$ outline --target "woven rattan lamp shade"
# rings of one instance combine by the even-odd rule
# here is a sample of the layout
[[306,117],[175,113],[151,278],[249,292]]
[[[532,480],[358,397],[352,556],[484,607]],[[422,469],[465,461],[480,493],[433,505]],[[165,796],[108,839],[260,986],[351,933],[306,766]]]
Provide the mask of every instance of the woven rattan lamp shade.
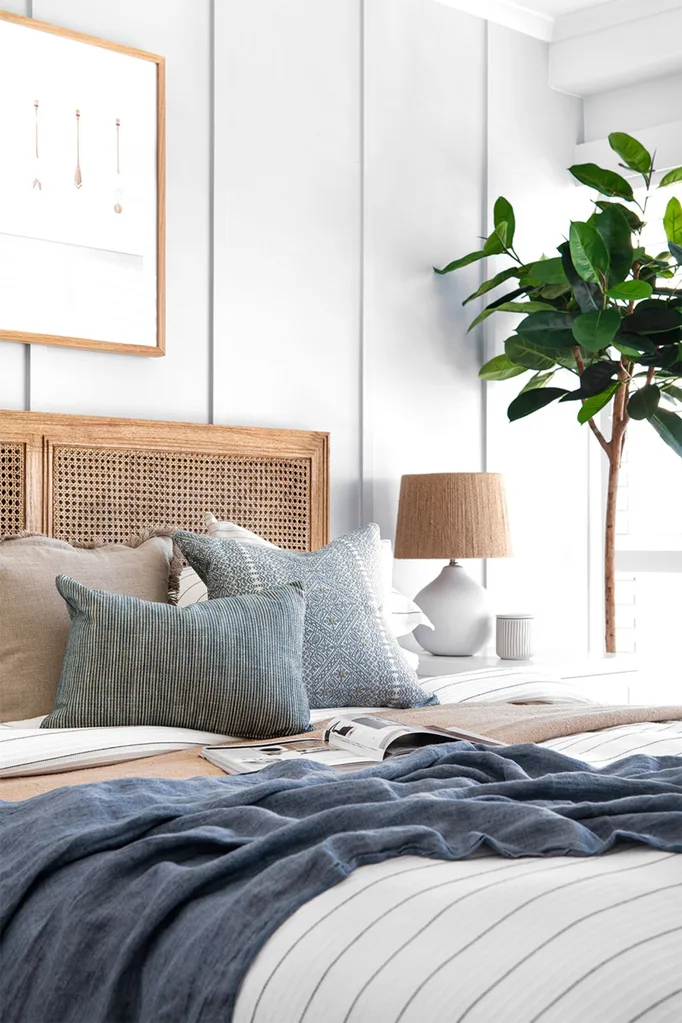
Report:
[[395,558],[425,559],[490,558],[511,556],[506,506],[502,477],[495,473],[437,473],[402,476],[395,549]]

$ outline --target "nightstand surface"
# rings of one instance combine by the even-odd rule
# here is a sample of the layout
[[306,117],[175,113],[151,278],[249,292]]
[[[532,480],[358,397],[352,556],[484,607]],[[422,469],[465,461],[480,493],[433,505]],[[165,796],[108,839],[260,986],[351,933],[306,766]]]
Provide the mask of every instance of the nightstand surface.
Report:
[[632,654],[612,654],[608,655],[572,654],[564,652],[542,653],[528,660],[506,660],[493,655],[480,655],[468,657],[450,657],[433,655],[425,652],[420,655],[418,674],[422,677],[432,677],[474,672],[526,670],[543,673],[568,681],[602,703],[651,705],[682,704],[682,671],[674,658],[656,661],[640,658]]

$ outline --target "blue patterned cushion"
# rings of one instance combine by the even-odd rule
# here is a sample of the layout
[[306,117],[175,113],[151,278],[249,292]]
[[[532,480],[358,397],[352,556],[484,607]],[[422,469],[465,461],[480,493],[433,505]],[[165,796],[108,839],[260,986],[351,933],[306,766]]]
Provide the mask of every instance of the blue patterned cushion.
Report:
[[42,727],[77,727],[123,725],[160,725],[193,728],[221,734],[257,739],[305,732],[309,725],[309,707],[302,675],[302,649],[305,606],[302,586],[296,583],[247,595],[205,602],[184,609],[88,588],[61,574],[55,584],[66,601],[72,622],[54,709],[42,723]]
[[371,524],[334,540],[315,552],[295,552],[269,548],[237,540],[212,538],[181,531],[172,534],[175,542],[207,586],[210,599],[242,593],[255,593],[299,579],[305,587],[306,605],[303,656],[303,673],[311,707],[364,706],[402,708],[438,703],[437,698],[423,691],[413,670],[408,666],[382,612],[383,594],[379,527]]

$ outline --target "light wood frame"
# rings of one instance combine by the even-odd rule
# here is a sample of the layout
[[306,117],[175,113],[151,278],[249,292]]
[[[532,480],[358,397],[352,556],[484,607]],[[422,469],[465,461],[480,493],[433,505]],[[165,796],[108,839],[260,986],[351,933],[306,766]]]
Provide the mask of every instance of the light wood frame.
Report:
[[[321,432],[222,426],[7,411],[0,410],[0,534],[6,532],[7,508],[13,504],[16,512],[12,533],[21,529],[54,535],[55,497],[59,490],[63,504],[65,486],[73,488],[65,496],[75,513],[90,508],[97,499],[80,480],[56,479],[55,453],[72,449],[104,455],[124,451],[126,456],[158,454],[164,458],[180,452],[190,465],[206,455],[229,456],[231,460],[226,486],[237,492],[242,484],[241,465],[253,467],[254,460],[276,463],[286,473],[288,460],[298,468],[304,465],[307,484],[296,505],[302,520],[305,516],[306,549],[316,549],[328,542],[329,492],[329,435]],[[132,509],[146,485],[144,478],[131,487],[131,492],[116,492],[116,507]],[[261,522],[276,518],[272,491],[265,502],[254,492],[252,502],[261,500],[262,508],[253,508]],[[147,527],[164,526],[189,529],[194,523],[185,521],[147,522]],[[152,480],[163,504],[163,485],[156,472]],[[253,479],[244,468],[243,481]]]
[[166,176],[165,114],[166,110],[165,87],[165,57],[33,19],[0,10],[0,20],[16,24],[155,63],[157,68],[157,245],[156,346],[137,345],[53,335],[8,331],[0,328],[0,339],[28,344],[41,344],[131,354],[152,357],[164,356],[166,351],[166,316],[165,312],[166,272],[165,180]]

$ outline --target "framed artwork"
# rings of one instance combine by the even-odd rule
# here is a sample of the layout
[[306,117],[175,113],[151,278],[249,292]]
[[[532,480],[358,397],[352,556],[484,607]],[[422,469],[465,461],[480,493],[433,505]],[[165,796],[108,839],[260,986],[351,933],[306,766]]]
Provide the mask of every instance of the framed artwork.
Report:
[[165,58],[2,11],[0,13],[0,339],[156,356],[165,354]]

